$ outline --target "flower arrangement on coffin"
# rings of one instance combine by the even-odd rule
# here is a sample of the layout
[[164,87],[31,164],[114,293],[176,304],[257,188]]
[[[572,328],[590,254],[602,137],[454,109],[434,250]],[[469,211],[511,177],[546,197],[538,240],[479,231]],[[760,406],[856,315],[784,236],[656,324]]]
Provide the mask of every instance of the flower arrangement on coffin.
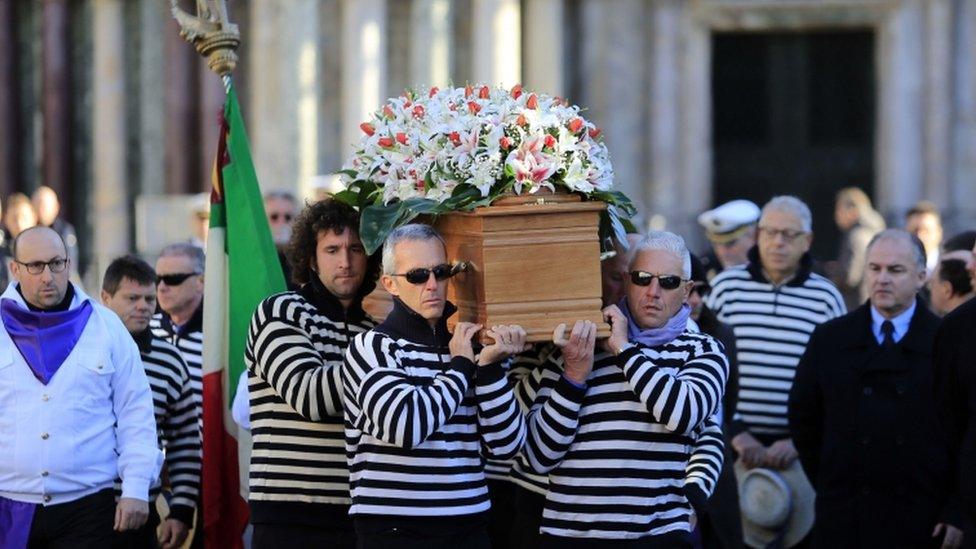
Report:
[[625,231],[636,208],[623,193],[613,190],[613,169],[599,129],[580,115],[580,108],[556,97],[526,92],[518,84],[509,90],[484,86],[407,91],[402,95],[391,99],[362,126],[363,136],[356,152],[340,172],[345,189],[336,194],[336,198],[361,209],[361,238],[369,253],[377,250],[391,230],[421,215],[436,215],[485,207],[504,195],[527,195],[560,189],[580,195],[583,200],[598,200],[608,204],[600,219],[601,248],[609,251],[611,235],[626,244]]

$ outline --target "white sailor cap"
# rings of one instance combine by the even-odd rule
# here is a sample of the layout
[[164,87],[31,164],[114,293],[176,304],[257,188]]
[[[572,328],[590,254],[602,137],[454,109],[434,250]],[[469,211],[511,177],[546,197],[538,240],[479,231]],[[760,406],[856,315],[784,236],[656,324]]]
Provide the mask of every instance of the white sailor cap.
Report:
[[748,200],[738,199],[726,203],[699,215],[698,222],[706,231],[708,238],[715,242],[730,240],[738,237],[747,227],[757,223],[761,213],[760,208],[754,203]]

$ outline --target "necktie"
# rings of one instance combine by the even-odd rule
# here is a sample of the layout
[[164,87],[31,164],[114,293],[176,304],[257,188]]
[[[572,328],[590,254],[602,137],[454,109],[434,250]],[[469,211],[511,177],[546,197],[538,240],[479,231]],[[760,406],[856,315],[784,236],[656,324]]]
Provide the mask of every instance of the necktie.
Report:
[[884,320],[881,326],[881,330],[883,335],[883,339],[882,346],[887,348],[895,345],[894,336],[894,328],[893,323],[889,320]]

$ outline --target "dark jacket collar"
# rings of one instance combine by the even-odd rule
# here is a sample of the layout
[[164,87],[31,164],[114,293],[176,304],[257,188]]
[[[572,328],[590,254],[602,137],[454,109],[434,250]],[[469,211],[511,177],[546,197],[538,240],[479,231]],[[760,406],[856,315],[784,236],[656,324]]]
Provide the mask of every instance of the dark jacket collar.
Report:
[[168,313],[161,311],[161,326],[167,333],[176,333],[181,337],[194,332],[202,332],[203,328],[203,316],[204,302],[202,299],[199,305],[189,320],[177,330],[176,329]]
[[[909,324],[908,330],[904,336],[898,343],[899,347],[912,352],[928,354],[932,352],[932,346],[939,323],[939,318],[929,310],[925,303],[916,296],[916,307]],[[870,301],[866,302],[849,314],[854,326],[853,330],[843,331],[841,340],[837,342],[839,348],[845,349],[864,348],[875,348],[879,346],[872,330],[871,306]]]
[[69,282],[64,296],[60,303],[49,309],[42,309],[35,306],[28,302],[24,296],[21,285],[17,283],[16,287],[17,291],[24,300],[24,303],[31,312],[63,312],[69,310],[71,304],[75,295],[75,291],[72,283]]
[[344,319],[347,323],[351,322],[356,323],[363,321],[367,316],[362,307],[363,296],[361,292],[350,305],[349,309],[344,308],[340,300],[325,287],[318,277],[313,277],[310,282],[305,285],[297,292],[317,308],[319,312],[328,318],[334,320]]
[[152,347],[152,341],[153,337],[151,329],[149,328],[139,333],[131,334],[138,347],[141,354],[144,354],[150,352]]
[[426,319],[411,309],[398,298],[393,296],[393,309],[384,321],[376,329],[381,332],[397,338],[401,338],[413,342],[438,347],[446,347],[451,337],[447,327],[447,319],[455,313],[457,309],[452,303],[446,302],[443,314],[433,329]]
[[[808,251],[801,257],[799,269],[795,274],[785,285],[792,287],[801,287],[808,279],[812,271],[813,263],[813,259]],[[763,283],[771,284],[763,272],[759,254],[758,245],[751,247],[748,253],[748,263],[746,269],[755,281]]]

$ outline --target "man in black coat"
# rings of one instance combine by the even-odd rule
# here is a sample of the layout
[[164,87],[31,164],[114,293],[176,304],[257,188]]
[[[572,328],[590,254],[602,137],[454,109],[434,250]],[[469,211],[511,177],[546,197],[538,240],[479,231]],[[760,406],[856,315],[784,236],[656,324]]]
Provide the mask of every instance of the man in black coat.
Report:
[[[737,484],[733,468],[735,458],[730,441],[726,435],[725,459],[712,496],[709,500],[706,513],[698,517],[698,525],[702,540],[702,546],[706,549],[736,549],[744,546]],[[722,430],[727,434],[727,426],[731,424],[735,412],[739,389],[737,353],[734,333],[731,328],[718,320],[715,314],[703,303],[710,290],[705,269],[699,257],[691,254],[691,278],[694,283],[687,300],[692,309],[691,316],[702,332],[711,336],[722,344],[729,361],[729,375],[722,403]]]
[[971,299],[945,316],[937,334],[934,347],[935,381],[936,399],[939,405],[939,416],[948,436],[953,462],[953,484],[959,488],[965,536],[966,547],[976,547],[976,357],[976,299]]
[[916,299],[925,281],[925,251],[919,239],[902,230],[888,230],[877,234],[868,246],[866,276],[871,298],[857,310],[817,327],[799,364],[789,401],[789,420],[792,434],[803,468],[817,492],[813,545],[817,547],[926,547],[931,546],[958,547],[962,540],[952,486],[949,447],[938,422],[933,390],[932,346],[940,320]]

